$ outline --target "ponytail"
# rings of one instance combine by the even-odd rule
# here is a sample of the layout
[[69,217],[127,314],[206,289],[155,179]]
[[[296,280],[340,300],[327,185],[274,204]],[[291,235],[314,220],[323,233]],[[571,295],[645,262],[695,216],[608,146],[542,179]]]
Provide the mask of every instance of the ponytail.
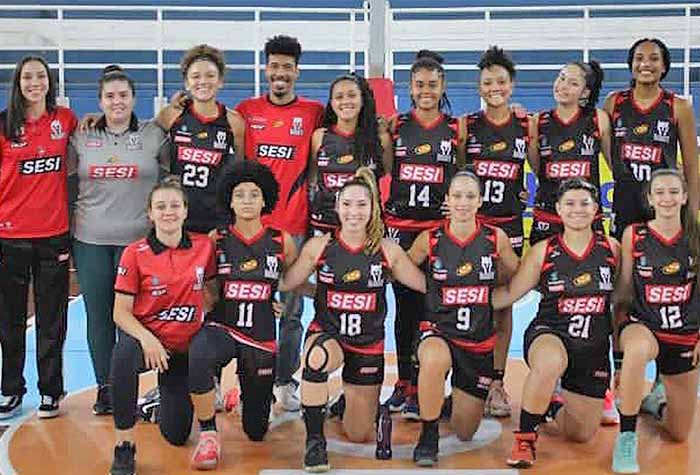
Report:
[[586,87],[589,91],[589,95],[585,98],[581,98],[580,103],[585,112],[589,112],[594,109],[599,98],[601,88],[604,77],[604,73],[600,63],[592,59],[589,63],[575,62],[569,63],[576,65],[583,71],[586,83]]
[[370,218],[366,228],[365,254],[371,255],[379,252],[384,234],[384,226],[381,214],[380,197],[374,173],[369,167],[359,167],[352,179],[348,180],[342,187],[338,196],[342,195],[343,191],[350,186],[360,186],[368,190],[372,204]]

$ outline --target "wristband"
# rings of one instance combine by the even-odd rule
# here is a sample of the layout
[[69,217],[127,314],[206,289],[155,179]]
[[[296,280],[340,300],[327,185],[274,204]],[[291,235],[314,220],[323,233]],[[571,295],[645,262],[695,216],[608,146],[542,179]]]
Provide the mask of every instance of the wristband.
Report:
[[621,370],[622,366],[623,358],[623,352],[619,351],[613,351],[613,360],[614,368],[617,372],[617,370]]

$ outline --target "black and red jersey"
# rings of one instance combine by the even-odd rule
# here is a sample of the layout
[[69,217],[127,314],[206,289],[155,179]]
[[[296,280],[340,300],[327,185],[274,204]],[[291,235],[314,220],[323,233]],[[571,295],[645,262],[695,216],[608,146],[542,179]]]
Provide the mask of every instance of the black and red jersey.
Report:
[[677,168],[678,127],[674,111],[674,93],[662,89],[657,100],[647,108],[643,107],[634,99],[632,89],[616,92],[614,98],[612,116],[613,135],[612,140],[612,157],[613,175],[616,185],[613,206],[617,209],[637,208],[643,195],[643,186],[650,181],[652,172],[661,168]]
[[586,112],[580,107],[576,114],[567,121],[560,118],[556,110],[546,111],[539,114],[538,127],[538,136],[540,161],[537,173],[538,185],[535,201],[535,214],[548,213],[554,220],[559,222],[555,207],[557,191],[562,182],[571,178],[582,178],[600,189],[599,164],[599,156],[601,149],[601,138],[596,109]]
[[121,257],[114,288],[116,292],[134,295],[134,300],[132,313],[136,319],[159,339],[165,348],[181,352],[187,350],[191,338],[200,328],[203,322],[205,310],[204,303],[204,289],[206,281],[216,276],[215,263],[215,250],[213,242],[205,236],[195,235],[185,232],[177,248],[169,248],[157,239],[153,230],[149,235],[127,246]]
[[382,250],[374,255],[365,255],[364,246],[353,250],[337,236],[328,242],[317,263],[317,284],[315,298],[315,317],[309,328],[310,331],[322,331],[336,338],[346,349],[367,354],[382,354],[384,346],[384,324],[387,308],[385,294],[386,283],[389,276],[388,262]]
[[220,299],[223,303],[223,311],[213,316],[213,321],[222,325],[233,338],[241,343],[270,352],[276,352],[276,322],[272,306],[284,263],[284,244],[282,231],[264,226],[255,236],[247,239],[231,226],[228,233],[217,242],[217,263],[220,288]]
[[697,290],[697,278],[687,236],[681,231],[675,236],[669,239],[663,237],[645,223],[632,225],[632,241],[634,265],[633,277],[635,296],[631,317],[643,322],[663,340],[666,335],[671,343],[676,342],[673,336],[692,334],[695,343],[700,325],[700,297]]
[[385,205],[385,222],[388,226],[405,230],[418,230],[427,229],[436,225],[443,219],[441,208],[451,180],[457,169],[456,156],[459,140],[459,123],[457,119],[442,114],[430,123],[422,123],[414,111],[397,117],[393,137],[394,159],[389,197]]
[[[353,153],[355,134],[346,134],[332,126],[324,132],[322,143],[315,158],[317,170],[317,188],[310,208],[310,220],[314,226],[321,229],[332,230],[337,229],[339,222],[335,208],[337,192],[341,189],[345,182],[351,179],[355,173],[363,164],[362,157],[354,157]],[[377,163],[382,157],[366,157],[364,161],[365,165],[377,170]]]
[[484,111],[480,111],[467,115],[467,135],[466,148],[467,164],[482,182],[483,192],[483,203],[479,211],[480,214],[491,217],[507,217],[520,216],[526,205],[519,195],[524,191],[524,168],[527,157],[529,139],[527,118],[518,118],[513,114],[504,124],[496,124],[489,120]]
[[320,102],[297,96],[291,103],[283,105],[274,105],[267,96],[245,100],[236,106],[236,110],[241,114],[245,121],[245,158],[257,160],[271,169],[280,186],[279,200],[274,211],[263,218],[264,222],[295,235],[305,233],[308,215],[308,196],[307,169],[313,131],[319,127],[324,108]]
[[[0,131],[0,238],[44,238],[58,235],[68,232],[67,153],[69,138],[78,122],[73,112],[67,108],[58,106],[51,112],[46,112],[36,120],[27,120],[22,128],[20,136],[13,141]],[[0,122],[5,125],[7,110],[0,113]]]
[[607,238],[603,233],[594,233],[588,246],[582,255],[576,255],[566,245],[561,234],[553,236],[548,239],[538,290],[541,294],[538,312],[532,325],[543,324],[568,337],[580,348],[599,348],[609,344],[609,337],[612,328],[611,311],[611,295],[614,289],[617,262]]
[[[497,229],[485,224],[478,224],[473,234],[462,242],[449,231],[449,222],[440,227],[430,231],[429,240],[429,261],[426,298],[427,320],[439,332],[457,345],[474,352],[487,352],[493,349],[495,342],[491,300],[491,293],[495,286],[498,278],[497,265],[498,256]],[[421,324],[421,328],[426,329],[426,325]]]
[[192,105],[188,106],[170,129],[171,153],[170,172],[180,177],[182,185],[188,199],[188,216],[184,226],[187,230],[200,233],[207,233],[228,220],[228,210],[217,210],[217,182],[227,166],[231,165],[234,159],[234,148],[233,135],[228,122],[226,109],[223,104],[217,103],[218,113],[216,117],[207,118],[197,113]]

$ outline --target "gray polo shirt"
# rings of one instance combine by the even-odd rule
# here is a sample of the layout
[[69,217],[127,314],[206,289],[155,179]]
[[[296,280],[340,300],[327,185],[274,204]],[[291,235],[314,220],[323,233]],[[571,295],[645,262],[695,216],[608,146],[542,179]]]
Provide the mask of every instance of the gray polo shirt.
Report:
[[148,194],[158,180],[160,165],[160,152],[165,140],[165,132],[153,121],[139,123],[138,131],[128,130],[117,135],[106,130],[91,130],[86,133],[75,133],[71,139],[71,154],[69,168],[77,169],[79,185],[73,220],[73,236],[80,241],[88,244],[124,246],[145,235],[148,224],[145,208]]

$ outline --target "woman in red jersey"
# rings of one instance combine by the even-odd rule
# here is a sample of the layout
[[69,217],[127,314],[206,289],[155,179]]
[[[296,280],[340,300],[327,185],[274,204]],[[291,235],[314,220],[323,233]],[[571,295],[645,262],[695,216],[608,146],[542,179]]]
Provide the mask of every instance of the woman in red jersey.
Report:
[[439,433],[438,426],[443,402],[444,382],[448,372],[452,371],[452,401],[451,424],[459,440],[470,440],[478,428],[483,415],[486,400],[495,375],[494,365],[495,351],[497,345],[496,318],[510,318],[510,313],[494,313],[491,306],[491,293],[498,281],[505,282],[518,266],[518,259],[504,230],[477,221],[477,212],[482,205],[481,186],[478,177],[471,172],[459,171],[451,181],[446,199],[450,214],[449,221],[439,227],[422,232],[414,242],[409,252],[412,261],[418,265],[426,261],[428,265],[426,301],[426,316],[420,323],[421,334],[416,354],[420,368],[418,376],[418,392],[422,429],[419,441],[413,453],[413,459],[420,466],[431,466],[437,463]]
[[[443,218],[441,209],[450,180],[464,160],[464,121],[450,116],[450,109],[446,94],[446,78],[441,56],[431,51],[423,50],[418,53],[410,72],[410,91],[413,107],[410,112],[395,117],[389,122],[393,140],[393,158],[390,194],[385,206],[385,220],[388,236],[407,250],[421,231],[439,224]],[[392,411],[401,411],[404,418],[419,420],[416,392],[416,376],[411,360],[418,329],[418,324],[424,303],[421,295],[396,283],[393,287],[396,298],[396,335],[399,379],[391,396],[386,402]]]
[[304,466],[308,472],[322,472],[330,469],[323,429],[328,398],[328,376],[342,366],[345,404],[343,427],[348,438],[355,442],[366,442],[374,433],[379,395],[384,375],[384,324],[387,308],[385,292],[389,275],[418,292],[425,291],[425,277],[398,245],[383,236],[384,232],[377,188],[373,173],[367,168],[359,168],[354,178],[345,183],[339,193],[336,209],[341,227],[335,235],[328,233],[310,239],[302,250],[300,256],[284,276],[280,288],[289,289],[301,285],[316,269],[315,316],[309,327],[305,344],[301,389],[303,413],[307,433]]
[[215,278],[215,255],[214,244],[208,237],[184,231],[184,223],[189,209],[185,193],[176,180],[171,178],[155,186],[148,197],[147,210],[154,227],[147,237],[130,244],[122,254],[115,284],[114,320],[120,330],[119,339],[114,349],[111,372],[113,409],[116,437],[111,475],[135,475],[135,450],[133,430],[135,424],[139,373],[148,370],[157,370],[160,395],[159,427],[162,434],[168,442],[174,445],[184,445],[191,431],[193,410],[189,394],[188,373],[188,350],[191,338],[202,326],[205,312],[212,302],[207,286],[209,279]]
[[11,417],[20,411],[25,388],[24,371],[28,288],[32,280],[36,314],[37,362],[41,400],[38,413],[39,418],[56,417],[59,413],[59,403],[64,393],[63,378],[63,346],[67,327],[69,237],[66,157],[69,138],[78,123],[72,110],[56,105],[55,80],[45,60],[37,56],[26,56],[18,62],[13,76],[8,108],[0,114],[0,264],[2,268],[0,279],[0,293],[2,317],[0,321],[0,342],[2,346],[2,400],[0,404],[0,419]]
[[[623,305],[629,312],[628,318],[620,326],[619,336],[622,361],[619,383],[619,408],[621,416],[621,427],[614,451],[612,469],[617,473],[638,473],[636,421],[641,405],[659,421],[674,441],[684,441],[688,438],[697,404],[698,364],[700,353],[700,297],[698,293],[698,265],[700,261],[700,231],[696,212],[690,209],[688,189],[682,173],[674,169],[660,169],[651,174],[647,198],[655,217],[648,222],[629,225],[622,237],[622,264],[617,293]],[[666,390],[642,401],[645,384],[645,368],[653,359]]]

